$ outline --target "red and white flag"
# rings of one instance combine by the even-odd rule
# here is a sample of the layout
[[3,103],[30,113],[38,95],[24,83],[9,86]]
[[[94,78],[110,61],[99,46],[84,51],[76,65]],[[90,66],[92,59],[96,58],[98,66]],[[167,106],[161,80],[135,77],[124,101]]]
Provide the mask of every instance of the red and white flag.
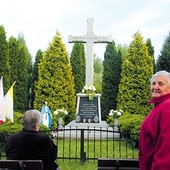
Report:
[[3,77],[1,77],[0,82],[0,124],[4,123],[6,120],[6,119],[4,111],[4,97],[3,84]]

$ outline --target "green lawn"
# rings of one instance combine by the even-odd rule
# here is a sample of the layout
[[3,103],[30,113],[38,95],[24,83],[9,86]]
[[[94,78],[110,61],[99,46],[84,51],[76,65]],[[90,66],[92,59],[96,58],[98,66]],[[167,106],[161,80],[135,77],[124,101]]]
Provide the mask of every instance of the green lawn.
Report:
[[[85,140],[84,143],[84,152],[86,152],[86,157],[89,158],[131,158],[137,158],[138,156],[138,150],[134,148],[124,141],[116,141],[112,140],[104,141],[106,140],[96,141],[91,141]],[[80,159],[80,142],[76,140],[59,140],[57,144],[58,148],[58,157],[67,157],[72,158],[79,157]]]
[[85,163],[82,165],[79,160],[75,161],[76,160],[72,160],[68,161],[70,160],[66,160],[62,161],[64,160],[61,160],[57,161],[59,165],[60,169],[61,170],[97,170],[97,160],[95,161],[89,161]]
[[[138,150],[133,148],[127,143],[124,141],[115,141],[111,140],[105,141],[106,140],[98,141],[96,140],[94,145],[94,141],[89,141],[89,143],[86,139],[84,142],[84,152],[86,152],[86,158],[133,158],[137,158],[138,156]],[[68,157],[73,158],[77,157],[80,158],[80,142],[73,139],[69,140],[58,140],[54,139],[54,141],[58,146],[58,156],[61,157]],[[80,163],[80,159],[75,160],[75,159],[68,160],[59,159],[56,161],[59,165],[61,170],[97,170],[97,160],[88,160],[83,164]],[[1,159],[5,159],[5,153],[3,153],[3,157],[1,157]]]
[[[95,145],[93,141],[89,141],[89,142],[85,140],[84,145],[87,159],[88,158],[114,158],[137,158],[138,156],[138,150],[130,147],[130,145],[123,141],[115,141],[111,140],[107,141],[101,140],[103,141],[95,141]],[[58,156],[61,157],[68,157],[72,158],[76,157],[80,157],[80,145],[79,141],[74,140],[68,141],[70,140],[59,140],[58,143]],[[68,160],[63,160],[59,159],[57,162],[59,165],[61,170],[97,170],[97,160],[88,160],[82,165],[79,160],[72,160],[74,159]]]

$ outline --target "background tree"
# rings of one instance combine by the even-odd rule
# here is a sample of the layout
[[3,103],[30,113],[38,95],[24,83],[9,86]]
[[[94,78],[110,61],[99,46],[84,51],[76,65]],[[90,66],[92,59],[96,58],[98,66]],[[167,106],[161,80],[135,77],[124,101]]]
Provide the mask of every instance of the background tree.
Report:
[[19,76],[17,75],[21,74],[20,71],[19,66],[18,62],[19,64],[19,56],[18,58],[19,50],[19,42],[15,37],[11,36],[8,41],[9,45],[9,56],[10,72],[13,74],[10,74],[10,84],[12,85],[15,81],[17,82],[13,88],[14,88],[13,94],[14,98],[14,109],[15,111],[18,110],[19,101],[17,100],[21,97],[17,95],[20,90],[19,85],[19,78],[18,80]]
[[[19,43],[17,39],[15,37],[11,36],[8,41],[9,47],[9,58],[10,72],[13,74],[10,74],[10,82],[11,86],[15,81],[18,81],[18,71],[19,73],[18,64],[19,60],[18,57],[19,47]],[[14,89],[14,95],[15,97],[16,96],[15,91]],[[15,99],[17,98],[14,97],[14,102],[15,104]],[[14,88],[15,90],[15,85]]]
[[153,71],[155,74],[155,68],[156,68],[155,64],[154,53],[154,47],[152,45],[150,38],[146,40],[146,45],[148,48],[148,55],[152,57],[153,59]]
[[121,67],[122,61],[121,53],[119,51],[119,55],[118,55],[114,41],[111,42],[113,43],[109,43],[106,48],[106,51],[104,55],[103,68],[103,72],[102,91],[102,96],[101,100],[102,104],[102,118],[105,119],[106,119],[106,117],[109,113],[111,109],[116,109],[117,101],[116,101],[118,90],[118,86],[120,78]]
[[96,89],[96,92],[101,94],[102,92],[102,82],[103,68],[103,62],[100,58],[95,55],[94,56],[94,85]]
[[120,51],[122,56],[122,61],[124,59],[127,54],[127,53],[129,46],[125,44],[121,45],[122,44],[118,44],[116,47],[117,51]]
[[74,78],[75,86],[75,91],[76,93],[80,93],[82,90],[85,84],[85,57],[84,44],[80,43],[75,43],[73,46],[73,51],[72,49],[70,61],[71,62],[72,70]]
[[165,70],[169,72],[170,72],[170,32],[169,34],[166,38],[161,51],[160,52],[160,56],[159,54],[158,59],[156,63],[156,71]]
[[30,104],[31,108],[34,108],[35,92],[35,84],[38,80],[38,63],[39,65],[41,58],[42,60],[43,52],[39,49],[36,54],[35,61],[33,66],[32,75],[31,90],[31,95]]
[[40,110],[42,106],[42,103],[46,100],[51,108],[52,113],[57,109],[65,108],[69,113],[69,117],[72,118],[74,117],[76,112],[75,111],[76,99],[74,87],[74,79],[72,74],[71,65],[70,65],[66,48],[62,41],[61,35],[57,32],[52,41],[49,45],[48,49],[43,53],[43,57],[40,61],[38,68],[38,80],[35,86],[35,100],[34,104],[35,108],[39,109]]
[[133,37],[134,39],[130,45],[127,55],[124,61],[123,62],[122,67],[121,78],[119,86],[118,101],[117,108],[122,110],[131,114],[139,114],[146,115],[150,109],[147,105],[147,103],[150,97],[150,84],[149,80],[153,73],[153,57],[148,55],[148,49],[145,42],[144,41],[142,35],[138,32],[136,33],[135,33]]
[[[28,109],[29,107],[29,97],[30,93],[31,77],[32,67],[31,56],[29,52],[25,42],[24,37],[21,33],[18,37],[18,48],[17,63],[15,63],[16,66],[18,70],[18,77],[16,81],[15,88],[15,93],[16,95],[14,97],[16,102],[14,105],[15,111],[20,111],[22,112]],[[13,64],[15,61],[14,59]]]
[[3,82],[4,90],[4,94],[6,94],[6,93],[10,87],[10,73],[9,58],[9,52],[8,43],[6,39],[6,36],[5,29],[1,24],[0,27],[0,79],[3,75]]

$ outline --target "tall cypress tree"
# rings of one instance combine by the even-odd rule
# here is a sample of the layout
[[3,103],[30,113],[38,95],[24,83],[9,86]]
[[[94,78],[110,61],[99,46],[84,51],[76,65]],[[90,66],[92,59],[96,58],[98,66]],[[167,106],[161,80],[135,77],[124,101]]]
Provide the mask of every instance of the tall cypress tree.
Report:
[[1,24],[0,27],[0,79],[3,76],[4,93],[5,95],[6,93],[10,87],[10,73],[9,58],[9,52],[8,43],[6,39],[6,34],[5,29]]
[[147,103],[150,97],[150,84],[149,80],[153,73],[153,57],[148,55],[148,49],[145,42],[144,41],[142,35],[138,32],[136,33],[135,33],[133,37],[134,39],[130,45],[127,55],[122,64],[121,78],[119,86],[118,101],[117,108],[129,113],[134,114],[139,114],[146,115],[150,109],[147,105]]
[[34,108],[35,92],[34,93],[35,90],[35,84],[38,80],[38,64],[39,64],[41,59],[43,55],[42,51],[39,49],[36,54],[35,61],[33,67],[32,75],[31,88],[31,95],[30,104],[31,108]]
[[18,68],[19,64],[18,65],[19,61],[18,55],[19,51],[19,43],[17,39],[15,37],[11,36],[9,39],[8,44],[9,42],[9,57],[10,71],[12,74],[10,76],[10,84],[13,84],[16,80],[16,83],[14,87],[13,95],[14,101],[14,110],[16,111],[18,110],[18,106],[20,101],[17,100],[21,97],[19,95],[18,97],[19,88],[20,90],[19,85],[18,76],[20,73],[20,69]]
[[[19,73],[18,65],[18,61],[19,61],[18,57],[19,47],[19,43],[17,39],[15,37],[11,36],[8,41],[9,47],[9,57],[10,71],[12,74],[10,76],[10,84],[12,84],[16,81],[18,81],[18,71]],[[16,95],[15,93],[15,89],[14,92],[14,96]],[[15,96],[14,98],[14,104],[15,102]]]
[[71,57],[70,60],[72,67],[73,74],[75,83],[75,91],[76,93],[80,93],[82,90],[85,84],[85,57],[84,44],[80,43],[75,43],[73,47],[73,49],[71,53]]
[[156,71],[165,70],[169,72],[170,72],[170,32],[169,34],[166,38],[161,51],[159,52],[162,54],[160,54],[156,63]]
[[41,109],[42,105],[42,103],[46,100],[51,108],[52,112],[53,112],[57,109],[65,108],[69,113],[70,118],[73,118],[75,115],[75,111],[76,99],[74,87],[74,79],[72,73],[71,66],[69,62],[68,55],[66,48],[62,41],[61,35],[57,32],[49,46],[47,50],[43,53],[43,57],[40,61],[38,68],[38,80],[35,87],[35,100],[34,105],[37,109]]
[[16,96],[15,96],[17,99],[16,111],[24,111],[29,108],[29,103],[30,87],[31,77],[32,67],[31,56],[26,45],[24,38],[24,36],[20,34],[18,38],[18,64],[17,62],[18,70],[18,78],[16,81],[15,87],[16,91]]
[[117,102],[116,101],[118,90],[118,86],[120,78],[121,67],[122,59],[120,51],[118,56],[118,53],[117,53],[114,41],[113,42],[107,45],[105,55],[104,53],[103,70],[103,74],[102,91],[103,89],[102,96],[102,118],[105,119],[106,119],[106,117],[109,113],[111,109],[116,109]]
[[147,38],[146,45],[148,48],[148,55],[152,57],[153,59],[153,66],[154,70],[153,71],[155,74],[155,66],[156,68],[155,64],[154,53],[154,47],[152,45],[150,38],[148,40]]

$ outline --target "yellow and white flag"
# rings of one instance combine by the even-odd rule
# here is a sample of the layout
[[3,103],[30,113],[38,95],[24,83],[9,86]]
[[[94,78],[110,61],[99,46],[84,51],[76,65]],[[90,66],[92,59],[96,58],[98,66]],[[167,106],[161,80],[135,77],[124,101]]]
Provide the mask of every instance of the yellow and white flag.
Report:
[[4,111],[4,97],[3,84],[3,77],[1,77],[0,82],[0,124],[4,123],[6,120],[6,119]]
[[5,114],[7,118],[11,120],[12,124],[13,122],[13,87],[15,83],[15,81],[12,86],[10,88],[6,94],[4,98]]

